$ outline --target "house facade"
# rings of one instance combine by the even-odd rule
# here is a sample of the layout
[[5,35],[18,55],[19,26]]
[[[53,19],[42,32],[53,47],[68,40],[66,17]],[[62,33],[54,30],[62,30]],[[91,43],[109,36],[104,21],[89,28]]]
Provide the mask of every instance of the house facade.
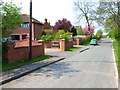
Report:
[[49,23],[46,18],[45,21],[45,22],[43,26],[43,29],[51,29],[50,21]]
[[[30,27],[29,22],[30,24],[30,16],[25,14],[26,15],[22,15],[23,24],[22,22],[22,24],[18,26],[16,30],[11,30],[12,33],[11,34],[12,39],[16,40],[20,40],[20,41],[25,39],[28,38],[29,38],[30,29],[29,25]],[[43,23],[42,23],[37,20],[33,18],[32,19],[32,40],[38,40],[39,39],[39,35],[41,32],[43,27]]]

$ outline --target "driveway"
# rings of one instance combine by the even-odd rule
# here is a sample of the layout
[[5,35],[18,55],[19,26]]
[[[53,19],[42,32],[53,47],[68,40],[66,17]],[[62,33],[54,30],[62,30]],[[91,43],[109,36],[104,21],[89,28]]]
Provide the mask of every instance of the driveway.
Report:
[[116,75],[114,60],[112,49],[112,43],[110,39],[102,39],[102,43],[101,44],[97,46],[93,46],[88,50],[80,53],[72,54],[68,57],[62,61],[60,61],[56,63],[40,69],[25,76],[15,80],[3,85],[3,88],[117,88],[118,84],[117,82]]

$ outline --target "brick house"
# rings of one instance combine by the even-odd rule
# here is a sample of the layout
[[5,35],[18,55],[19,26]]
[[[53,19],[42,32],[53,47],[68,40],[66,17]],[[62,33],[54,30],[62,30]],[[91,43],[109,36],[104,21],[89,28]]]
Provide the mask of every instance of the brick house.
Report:
[[45,23],[43,25],[43,29],[51,29],[50,21],[49,24],[46,18],[45,20]]
[[[25,14],[23,15],[22,16],[23,23],[22,24],[18,26],[16,30],[12,30],[11,33],[12,31],[11,35],[12,39],[18,40],[22,41],[22,40],[27,38],[28,36],[29,38],[29,32],[30,32],[29,28],[30,30],[29,25],[30,21],[29,23],[30,19],[30,16]],[[37,20],[33,18],[32,19],[32,40],[38,40],[39,39],[39,35],[42,30],[43,26],[43,23],[42,23]]]

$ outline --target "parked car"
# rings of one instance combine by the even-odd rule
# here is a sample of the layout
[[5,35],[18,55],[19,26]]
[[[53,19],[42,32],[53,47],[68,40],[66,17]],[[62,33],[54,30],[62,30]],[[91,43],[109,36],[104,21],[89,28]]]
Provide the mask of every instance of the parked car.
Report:
[[90,41],[90,45],[98,45],[97,39],[93,39]]
[[13,42],[15,41],[10,38],[2,38],[2,42]]

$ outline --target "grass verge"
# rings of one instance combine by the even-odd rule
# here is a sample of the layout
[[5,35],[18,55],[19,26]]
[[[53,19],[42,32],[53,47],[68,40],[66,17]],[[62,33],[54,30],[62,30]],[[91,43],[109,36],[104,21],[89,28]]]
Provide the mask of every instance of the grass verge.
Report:
[[12,63],[6,63],[2,64],[2,71],[6,71],[12,69],[19,67],[23,65],[30,64],[35,62],[40,61],[51,58],[53,56],[46,55],[42,55],[44,56],[39,56],[35,58],[34,57],[31,61],[27,60],[23,60]]
[[82,47],[72,47],[65,50],[67,51],[71,51],[72,52],[77,50],[81,48]]
[[115,54],[116,61],[118,69],[118,70],[119,80],[120,78],[120,54],[119,56],[120,50],[120,41],[118,41],[114,40],[113,43],[114,50]]

